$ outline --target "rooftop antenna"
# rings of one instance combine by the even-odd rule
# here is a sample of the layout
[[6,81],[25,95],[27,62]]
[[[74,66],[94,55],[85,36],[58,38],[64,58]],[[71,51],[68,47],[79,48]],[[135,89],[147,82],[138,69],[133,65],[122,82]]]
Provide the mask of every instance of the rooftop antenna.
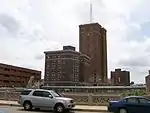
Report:
[[90,0],[90,23],[92,23],[92,0]]

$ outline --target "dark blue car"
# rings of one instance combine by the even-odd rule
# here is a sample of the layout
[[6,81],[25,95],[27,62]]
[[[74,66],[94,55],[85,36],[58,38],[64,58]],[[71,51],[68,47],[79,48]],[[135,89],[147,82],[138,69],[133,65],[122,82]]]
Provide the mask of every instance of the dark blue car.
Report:
[[109,112],[120,113],[150,113],[150,100],[144,97],[140,96],[128,96],[130,97],[126,97],[118,101],[110,101],[108,106],[108,110]]

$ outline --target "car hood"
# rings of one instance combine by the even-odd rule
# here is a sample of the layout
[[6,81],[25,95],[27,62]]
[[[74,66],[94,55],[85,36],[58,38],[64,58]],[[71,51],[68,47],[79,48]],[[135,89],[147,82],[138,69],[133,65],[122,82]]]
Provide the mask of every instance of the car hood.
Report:
[[65,97],[56,97],[57,99],[64,100],[73,100],[73,99]]

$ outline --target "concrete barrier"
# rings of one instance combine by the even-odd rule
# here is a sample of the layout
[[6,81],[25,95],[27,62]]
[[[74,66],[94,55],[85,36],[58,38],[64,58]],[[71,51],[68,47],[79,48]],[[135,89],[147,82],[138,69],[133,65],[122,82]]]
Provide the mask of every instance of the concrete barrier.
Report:
[[[103,106],[107,105],[110,100],[118,100],[122,98],[123,97],[118,94],[119,93],[114,94],[110,94],[98,93],[88,93],[88,92],[83,93],[79,92],[81,93],[76,92],[72,93],[74,92],[68,93],[70,92],[63,92],[63,95],[67,97],[73,98],[76,103],[76,104],[83,105],[103,105],[101,106],[105,105]],[[12,88],[8,88],[8,89],[4,91],[5,90],[0,90],[0,100],[16,101],[19,99],[20,92],[24,89],[23,88],[13,89]],[[149,98],[150,96],[145,96]]]
[[[67,97],[73,98],[76,103],[76,104],[83,105],[107,105],[108,103],[108,101],[113,100],[117,100],[121,98],[120,96],[109,96],[101,95],[89,94],[91,93],[87,94],[89,93],[82,95],[84,94],[71,94],[67,93],[67,94],[64,93],[63,95]],[[15,101],[17,101],[19,98],[20,92],[8,91],[0,91],[0,100]]]

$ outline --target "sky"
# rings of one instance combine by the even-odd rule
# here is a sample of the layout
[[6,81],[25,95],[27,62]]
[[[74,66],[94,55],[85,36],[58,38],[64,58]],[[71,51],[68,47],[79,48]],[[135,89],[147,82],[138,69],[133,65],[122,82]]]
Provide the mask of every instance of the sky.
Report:
[[[0,54],[0,62],[14,65],[18,66],[22,66],[26,68],[36,69],[42,71],[42,79],[44,75],[44,51],[58,50],[62,49],[63,45],[74,45],[79,51],[79,25],[89,23],[90,17],[90,0],[0,0]],[[150,0],[92,0],[92,7],[93,5],[92,14],[93,22],[97,22],[107,29],[108,69],[108,75],[110,78],[110,71],[112,71],[116,68],[120,68],[124,70],[130,71],[131,76],[131,80],[137,83],[145,83],[145,76],[147,76],[150,65],[150,31],[149,33],[150,25],[150,6],[149,8]]]

